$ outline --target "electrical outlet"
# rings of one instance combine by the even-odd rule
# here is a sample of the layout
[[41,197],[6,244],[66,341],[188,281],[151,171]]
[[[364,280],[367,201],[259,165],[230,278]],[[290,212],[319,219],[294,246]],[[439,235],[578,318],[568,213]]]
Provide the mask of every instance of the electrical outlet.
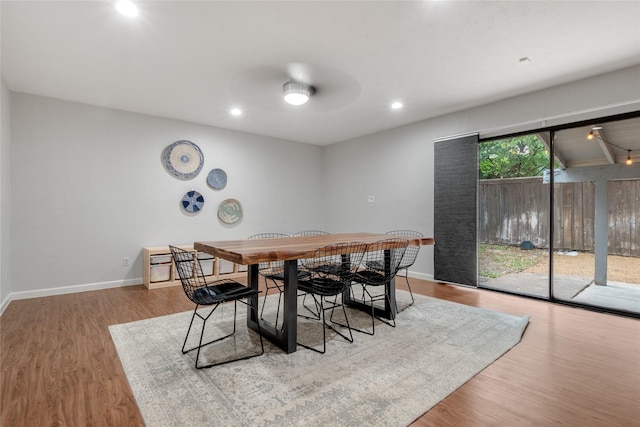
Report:
[[128,257],[123,257],[122,261],[122,265],[123,267],[127,267],[130,266],[130,258]]
[[373,195],[369,195],[367,200],[370,204],[371,203],[375,202],[375,197]]

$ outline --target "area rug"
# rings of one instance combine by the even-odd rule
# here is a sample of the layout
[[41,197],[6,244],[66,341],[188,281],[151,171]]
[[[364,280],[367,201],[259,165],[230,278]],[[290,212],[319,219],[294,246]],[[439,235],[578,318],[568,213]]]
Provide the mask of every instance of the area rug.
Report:
[[[194,369],[194,353],[183,355],[180,351],[192,312],[187,312],[124,324],[110,326],[110,332],[141,413],[148,427],[173,426],[363,426],[406,426],[492,363],[520,341],[529,320],[528,316],[520,317],[416,295],[416,303],[398,314],[396,329],[378,322],[373,336],[354,332],[354,342],[350,343],[333,332],[327,333],[327,354],[319,354],[301,347],[295,353],[285,354],[265,340],[265,355],[203,370]],[[216,357],[219,351],[244,351],[259,343],[256,334],[248,332],[243,318],[239,323],[238,339],[229,341],[230,348],[209,350],[200,356],[205,361]],[[320,323],[300,321],[298,340],[322,347],[322,329]],[[233,311],[230,305],[212,324],[211,330],[231,328]],[[364,313],[348,310],[348,316],[352,324],[362,327],[370,326],[370,320]]]

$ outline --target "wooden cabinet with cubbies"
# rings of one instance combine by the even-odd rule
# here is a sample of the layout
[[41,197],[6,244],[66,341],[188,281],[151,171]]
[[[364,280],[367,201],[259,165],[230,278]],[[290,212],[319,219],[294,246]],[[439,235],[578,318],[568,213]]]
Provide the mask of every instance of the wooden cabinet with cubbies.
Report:
[[[177,286],[181,284],[168,246],[162,246],[158,247],[147,247],[143,248],[143,283],[149,289],[155,289],[172,286]],[[196,257],[200,258],[202,269],[206,277],[212,281],[225,278],[238,278],[246,276],[246,267],[231,263],[225,260],[214,258],[203,253],[199,253],[190,245],[179,245],[180,248],[193,252]]]

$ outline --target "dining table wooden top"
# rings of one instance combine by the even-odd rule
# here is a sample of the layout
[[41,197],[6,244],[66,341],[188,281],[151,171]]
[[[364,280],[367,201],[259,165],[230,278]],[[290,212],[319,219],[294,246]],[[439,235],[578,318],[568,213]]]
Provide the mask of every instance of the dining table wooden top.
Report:
[[428,237],[419,238],[410,236],[401,236],[361,232],[355,233],[342,233],[321,235],[274,238],[213,241],[200,241],[194,242],[194,249],[238,264],[251,265],[263,262],[294,260],[311,257],[316,250],[322,247],[335,244],[354,242],[369,244],[382,240],[397,238],[408,240],[410,246],[435,245],[435,239]]

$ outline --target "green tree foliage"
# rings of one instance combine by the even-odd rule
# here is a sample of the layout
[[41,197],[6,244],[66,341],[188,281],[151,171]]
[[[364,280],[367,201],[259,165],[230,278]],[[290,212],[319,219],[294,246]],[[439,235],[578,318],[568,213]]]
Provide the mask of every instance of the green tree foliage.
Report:
[[549,154],[537,135],[526,135],[513,138],[484,142],[479,145],[479,179],[511,178],[520,177],[542,176],[544,170],[549,168]]

